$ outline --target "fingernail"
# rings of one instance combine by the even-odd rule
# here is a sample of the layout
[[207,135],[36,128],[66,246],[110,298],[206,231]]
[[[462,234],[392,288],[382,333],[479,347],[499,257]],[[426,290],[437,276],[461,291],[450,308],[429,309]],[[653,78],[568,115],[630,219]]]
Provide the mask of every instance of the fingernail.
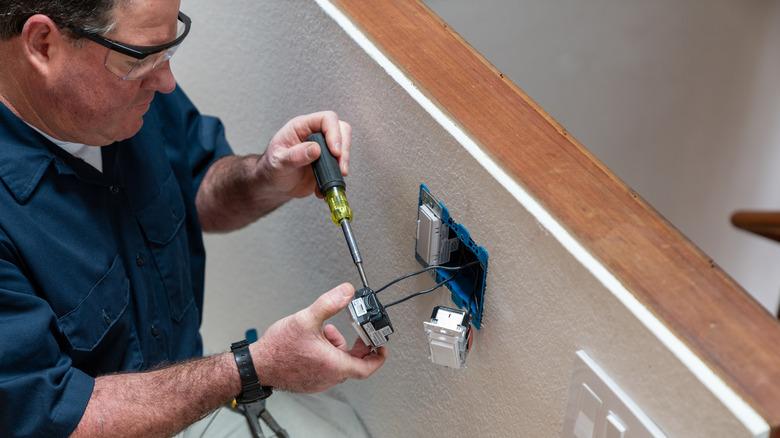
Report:
[[338,151],[341,151],[342,146],[341,143],[337,143],[334,145],[334,149]]
[[307,158],[311,159],[314,155],[316,152],[316,147],[318,146],[313,145],[309,145],[311,146],[307,147],[306,152]]

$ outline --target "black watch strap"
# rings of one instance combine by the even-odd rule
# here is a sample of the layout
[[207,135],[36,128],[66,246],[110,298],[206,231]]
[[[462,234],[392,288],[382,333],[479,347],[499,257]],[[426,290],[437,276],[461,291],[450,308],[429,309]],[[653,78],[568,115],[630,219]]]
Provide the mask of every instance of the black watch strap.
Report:
[[249,403],[264,399],[272,395],[272,386],[262,386],[259,381],[249,350],[249,342],[244,340],[231,344],[231,351],[234,355],[234,358],[239,372],[242,388],[240,393],[236,398],[236,403]]

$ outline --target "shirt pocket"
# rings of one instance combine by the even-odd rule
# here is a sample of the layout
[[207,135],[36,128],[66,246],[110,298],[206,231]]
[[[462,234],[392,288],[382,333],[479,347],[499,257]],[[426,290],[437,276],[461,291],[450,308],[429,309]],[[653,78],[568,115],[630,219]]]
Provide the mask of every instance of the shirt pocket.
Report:
[[107,335],[125,313],[128,307],[130,287],[120,256],[116,256],[107,272],[97,282],[75,308],[58,318],[58,324],[74,350],[82,352],[92,352]]
[[172,319],[179,323],[194,303],[194,295],[192,288],[189,245],[184,224],[186,215],[184,202],[177,181],[172,172],[161,186],[159,195],[150,202],[147,206],[137,213],[137,218],[154,258],[155,265],[166,290]]

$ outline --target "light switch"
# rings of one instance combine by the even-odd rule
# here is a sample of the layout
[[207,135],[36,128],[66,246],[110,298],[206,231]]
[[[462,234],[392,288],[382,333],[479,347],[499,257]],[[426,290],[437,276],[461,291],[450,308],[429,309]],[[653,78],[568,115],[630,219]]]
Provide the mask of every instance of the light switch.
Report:
[[587,384],[583,383],[580,388],[580,392],[578,398],[578,403],[579,409],[575,422],[573,435],[577,438],[594,438],[596,418],[601,410],[602,403],[599,397],[589,388]]
[[593,419],[589,418],[583,411],[580,411],[575,421],[574,425],[573,436],[576,438],[593,438],[593,434],[595,426]]
[[619,417],[610,411],[606,419],[606,438],[625,438],[627,429],[625,425],[621,422]]
[[665,434],[631,397],[617,384],[614,379],[586,353],[581,350],[577,352],[569,388],[569,398],[564,419],[563,438],[666,438]]

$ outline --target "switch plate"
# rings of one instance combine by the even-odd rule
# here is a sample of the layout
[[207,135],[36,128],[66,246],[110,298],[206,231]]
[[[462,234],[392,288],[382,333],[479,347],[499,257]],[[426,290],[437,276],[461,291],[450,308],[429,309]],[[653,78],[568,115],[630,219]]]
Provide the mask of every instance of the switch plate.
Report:
[[562,438],[666,438],[665,434],[592,358],[582,350],[576,352],[575,364],[569,389],[569,396]]

